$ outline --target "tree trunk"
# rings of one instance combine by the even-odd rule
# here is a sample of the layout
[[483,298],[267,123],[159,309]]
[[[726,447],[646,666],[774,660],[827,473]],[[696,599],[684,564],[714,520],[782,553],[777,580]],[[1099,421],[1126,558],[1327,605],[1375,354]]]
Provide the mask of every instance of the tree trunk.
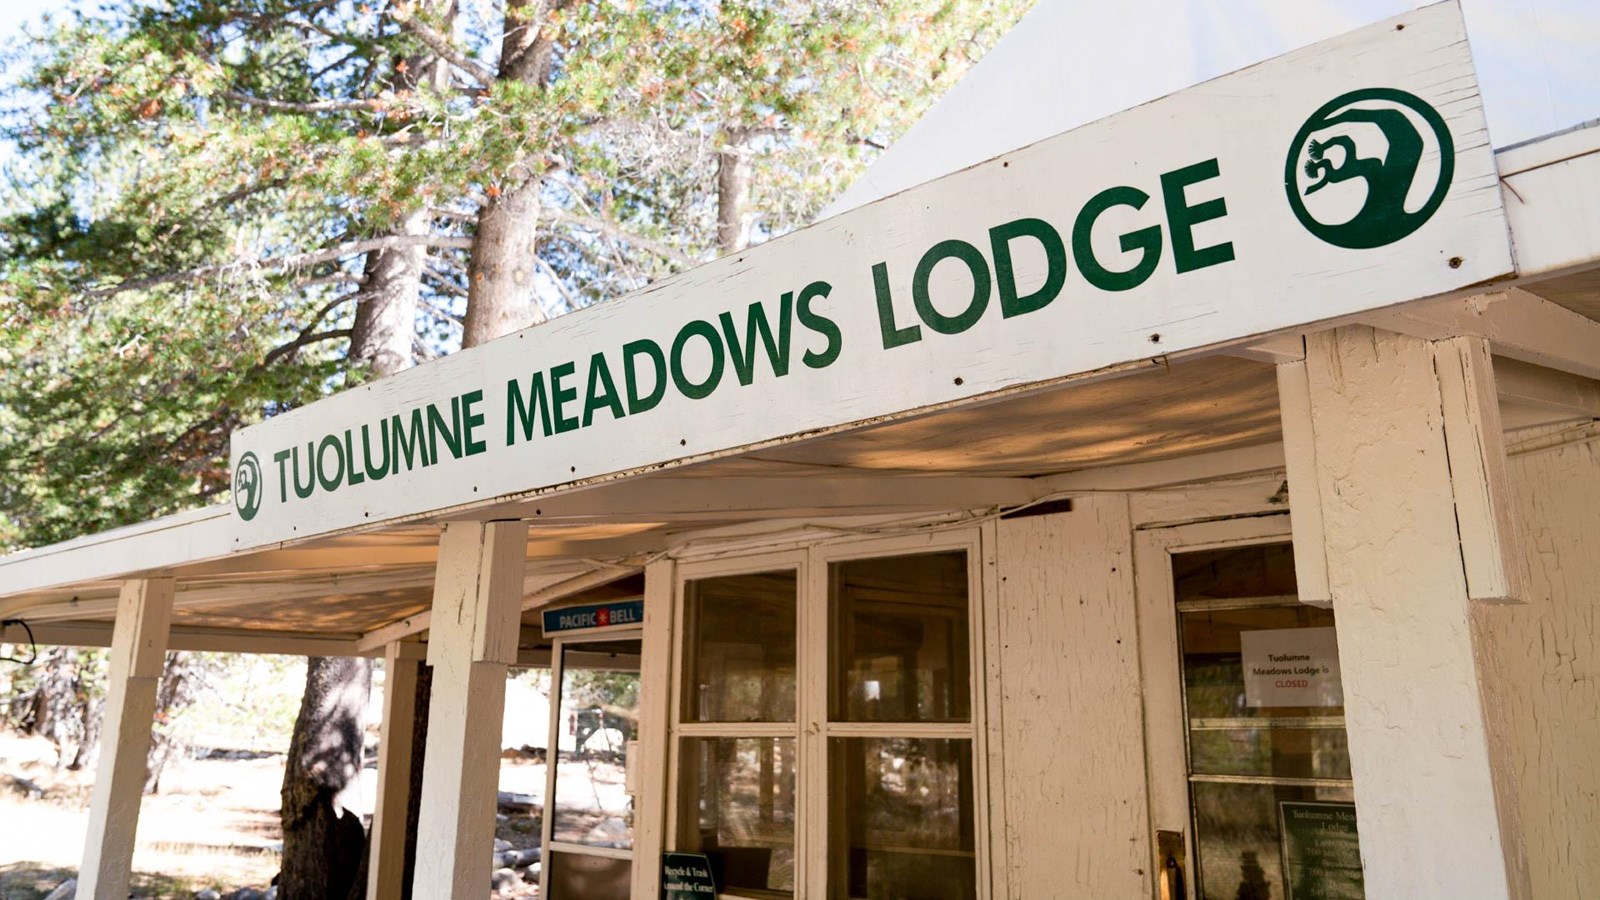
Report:
[[463,348],[472,347],[544,321],[546,317],[537,302],[535,255],[542,183],[536,176],[530,176],[518,186],[504,190],[499,197],[490,201],[480,213],[468,271],[469,297],[463,328]]
[[[369,253],[366,260],[363,283],[352,329],[349,360],[366,365],[373,374],[382,377],[408,368],[414,363],[413,344],[416,332],[415,320],[421,292],[421,282],[427,248],[416,245],[386,248]],[[393,233],[408,235],[426,235],[429,230],[429,218],[425,212],[417,212],[405,219]]]
[[314,657],[307,660],[307,683],[289,752],[282,790],[283,854],[278,897],[282,900],[339,900],[364,887],[356,884],[366,843],[361,817],[353,810],[353,794],[358,787],[362,761],[364,713],[371,685],[371,660],[348,657]]
[[752,176],[750,154],[740,141],[730,139],[728,145],[718,152],[717,198],[718,204],[717,242],[720,256],[743,251],[749,245],[752,222],[748,212]]
[[431,699],[432,667],[421,661],[397,660],[401,664],[414,664],[418,666],[418,677],[416,681],[411,761],[408,796],[407,829],[403,867],[403,891],[400,900],[413,900],[412,894],[417,852],[417,826],[420,816],[420,804]]
[[[463,336],[463,348],[474,346],[546,320],[537,302],[535,257],[544,164],[540,157],[523,159],[507,176],[480,213],[469,265],[469,296]],[[550,77],[554,46],[542,30],[542,20],[548,11],[566,6],[571,0],[507,0],[498,79],[545,86]]]

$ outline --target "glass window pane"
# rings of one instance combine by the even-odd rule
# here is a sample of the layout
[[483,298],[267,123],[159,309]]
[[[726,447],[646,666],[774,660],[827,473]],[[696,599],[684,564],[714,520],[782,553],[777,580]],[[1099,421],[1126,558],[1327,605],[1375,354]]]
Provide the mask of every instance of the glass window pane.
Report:
[[831,718],[835,721],[868,722],[953,722],[970,720],[969,606],[966,552],[955,552],[845,561],[830,565],[831,641]]
[[1333,612],[1299,604],[1242,609],[1187,611],[1179,613],[1183,660],[1184,687],[1190,733],[1191,771],[1196,773],[1266,775],[1289,777],[1350,778],[1350,765],[1342,703],[1332,702],[1343,698],[1317,697],[1324,705],[1273,705],[1284,700],[1259,697],[1253,706],[1246,688],[1242,635],[1252,632],[1326,634],[1332,641]]
[[552,851],[545,854],[550,866],[549,888],[551,897],[569,897],[587,900],[627,900],[631,891],[631,864],[629,860],[584,855],[570,852]]
[[830,840],[835,895],[874,900],[943,900],[976,897],[972,748],[969,740],[889,738],[847,738],[830,740],[831,817]]
[[[601,644],[569,644],[565,646],[560,711],[555,738],[556,749],[549,761],[557,768],[552,831],[554,841],[624,849],[633,847],[633,806],[625,787],[627,742],[636,738],[640,681],[638,671],[638,641]],[[611,662],[595,665],[591,663],[600,652]]]
[[685,599],[686,641],[684,720],[707,722],[789,722],[795,720],[796,612],[797,574],[791,570],[700,579],[687,583]]
[[797,749],[794,738],[715,738],[684,740],[683,791],[687,803],[679,833],[679,849],[708,854],[724,888],[792,895],[794,888],[794,850]]
[[1175,593],[1177,601],[1204,599],[1276,596],[1294,596],[1297,592],[1291,543],[1269,543],[1181,553],[1172,557]]
[[[1361,900],[1363,892],[1351,788],[1343,787],[1317,788],[1275,785],[1195,782],[1191,787],[1196,823],[1199,885],[1197,895],[1203,900],[1274,900],[1291,897],[1300,900]],[[1322,820],[1301,822],[1291,827],[1295,833],[1288,842],[1289,870],[1286,874],[1282,826],[1286,803],[1291,817],[1296,813],[1318,815]]]

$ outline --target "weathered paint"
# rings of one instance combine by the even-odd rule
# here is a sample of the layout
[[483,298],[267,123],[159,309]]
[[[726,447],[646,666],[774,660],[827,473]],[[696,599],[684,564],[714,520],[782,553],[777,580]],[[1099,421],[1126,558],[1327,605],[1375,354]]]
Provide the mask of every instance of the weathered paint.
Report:
[[1521,837],[1515,827],[1514,797],[1497,798],[1490,754],[1492,723],[1487,722],[1479,688],[1482,672],[1474,653],[1469,600],[1453,479],[1482,478],[1483,464],[1463,472],[1452,468],[1442,407],[1461,398],[1446,398],[1436,371],[1438,349],[1426,340],[1349,326],[1311,336],[1306,343],[1310,414],[1315,434],[1315,462],[1346,701],[1346,717],[1366,882],[1397,898],[1524,898],[1528,892],[1519,882]]
[[87,900],[122,900],[127,897],[157,694],[165,658],[175,581],[165,578],[126,581],[122,586],[113,638],[102,737],[103,747],[91,795],[90,814],[76,896]]
[[418,853],[413,886],[417,898],[480,900],[489,881],[489,848],[492,844],[499,763],[499,743],[507,670],[515,660],[528,526],[520,522],[489,523],[452,523],[446,527],[441,538],[428,656],[433,675],[418,832]]
[[388,900],[403,895],[405,845],[409,822],[409,806],[418,676],[422,648],[420,644],[395,641],[385,647],[384,661],[383,708],[378,751],[377,796],[369,833],[369,871],[366,895],[369,900]]
[[997,526],[1000,709],[990,715],[999,718],[1003,745],[1001,796],[990,795],[991,810],[1005,814],[995,833],[1004,839],[1007,871],[994,882],[1006,886],[1009,897],[1142,897],[1151,894],[1151,861],[1130,522],[1126,497],[1104,495],[1077,499],[1070,513],[1000,521]]
[[1531,896],[1546,900],[1582,900],[1591,896],[1600,880],[1600,731],[1600,529],[1600,447],[1592,440],[1513,456],[1509,465],[1511,492],[1531,581],[1522,605],[1477,607],[1474,621],[1485,649],[1490,695],[1504,717],[1511,758],[1495,762],[1511,776],[1520,800],[1520,816],[1529,867]]

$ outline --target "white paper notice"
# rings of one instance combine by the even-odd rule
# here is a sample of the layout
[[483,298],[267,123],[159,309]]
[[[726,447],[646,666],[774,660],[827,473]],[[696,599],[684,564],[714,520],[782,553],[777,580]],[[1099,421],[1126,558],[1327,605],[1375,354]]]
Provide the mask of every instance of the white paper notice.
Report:
[[1244,631],[1240,635],[1247,707],[1301,707],[1342,706],[1344,702],[1334,627]]

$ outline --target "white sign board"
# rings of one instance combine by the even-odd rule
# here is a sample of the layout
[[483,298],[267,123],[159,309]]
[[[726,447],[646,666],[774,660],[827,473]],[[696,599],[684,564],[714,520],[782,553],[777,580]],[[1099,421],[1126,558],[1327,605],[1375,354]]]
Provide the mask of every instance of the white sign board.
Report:
[[239,550],[708,457],[1065,379],[1471,286],[1513,273],[1497,177],[1459,9],[1451,3],[1421,9],[1124,112],[687,272],[628,296],[341,394],[242,430],[232,439]]
[[1303,628],[1248,631],[1240,633],[1247,707],[1313,707],[1344,706],[1344,700],[1334,627]]

